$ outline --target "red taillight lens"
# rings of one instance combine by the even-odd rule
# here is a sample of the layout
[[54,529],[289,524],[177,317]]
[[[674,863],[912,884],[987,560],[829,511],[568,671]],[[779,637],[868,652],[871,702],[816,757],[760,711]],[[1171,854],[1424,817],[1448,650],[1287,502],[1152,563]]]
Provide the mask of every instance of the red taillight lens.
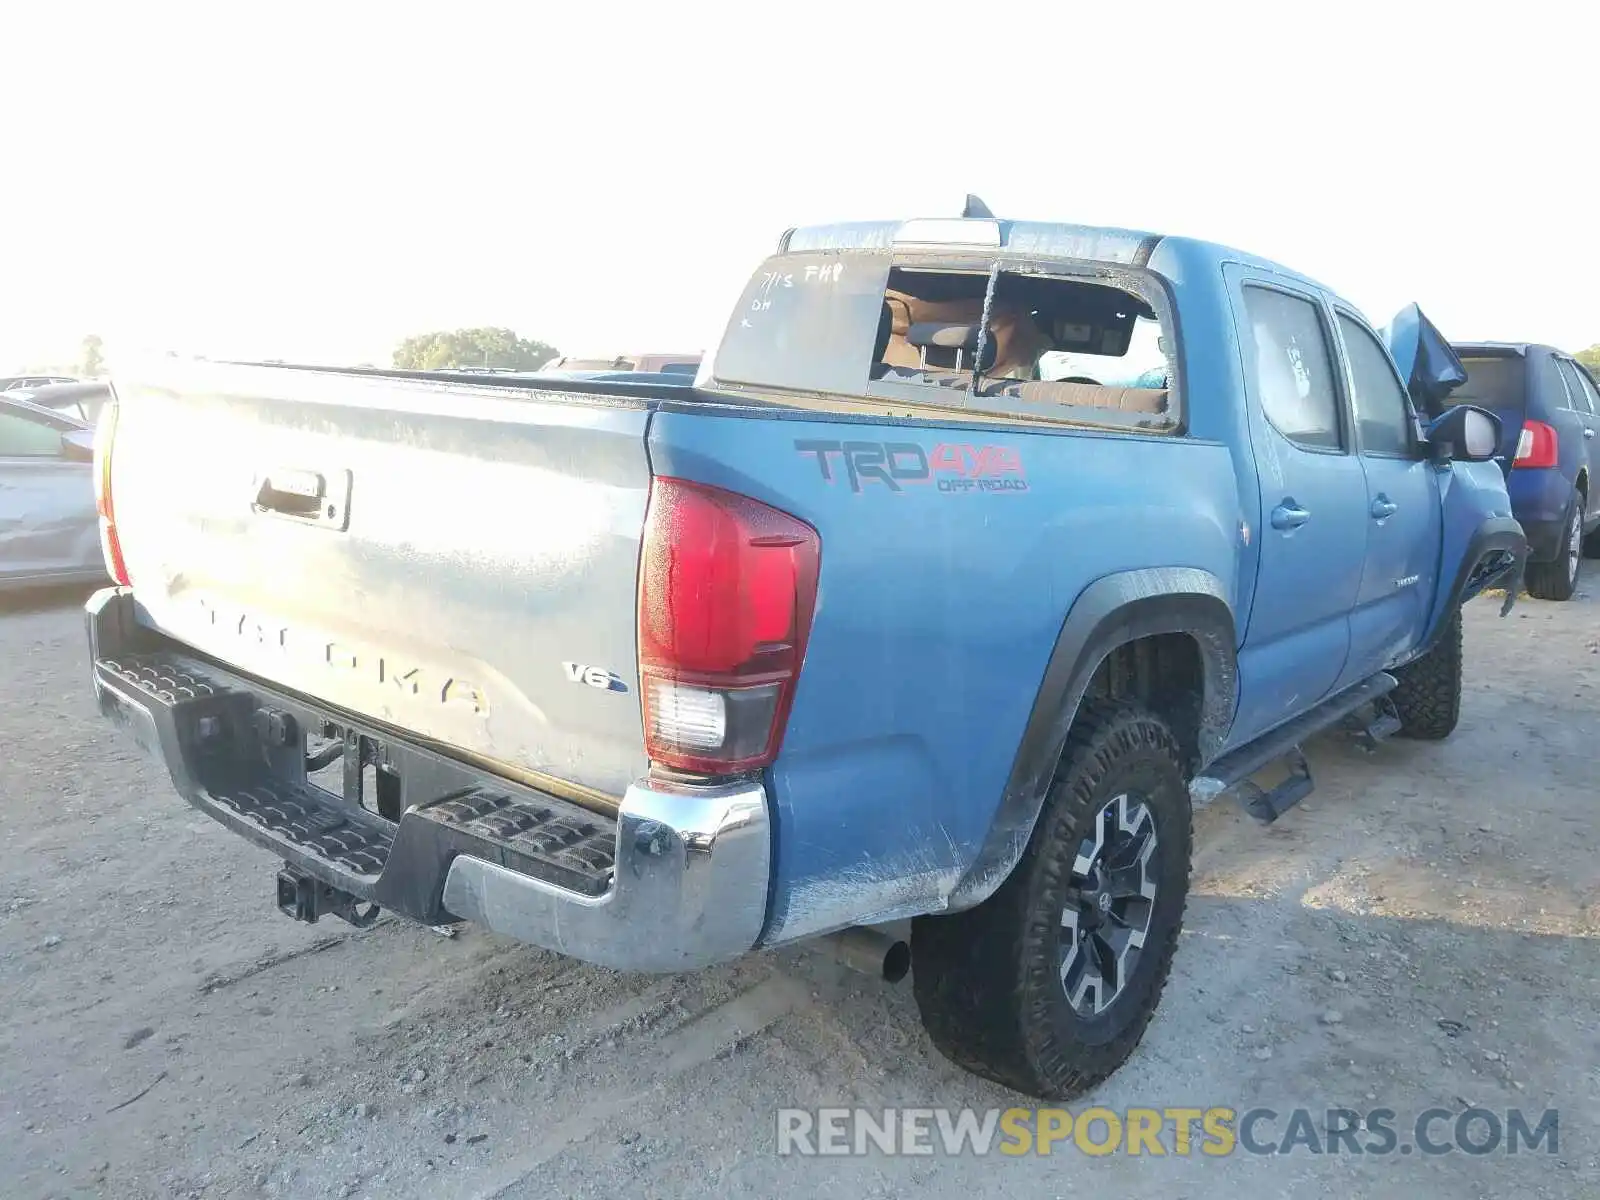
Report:
[[112,452],[118,413],[118,402],[114,399],[103,408],[96,427],[93,443],[94,456],[93,475],[102,549],[107,572],[119,585],[130,586],[131,582],[124,559],[115,523],[112,483]]
[[1524,423],[1519,439],[1513,466],[1527,468],[1544,468],[1557,466],[1558,457],[1558,436],[1554,427],[1542,422],[1527,419]]
[[820,538],[811,525],[745,496],[671,477],[653,481],[642,552],[639,610],[639,650],[647,749],[653,762],[704,775],[764,768],[776,757],[802,661],[815,604],[820,561]]

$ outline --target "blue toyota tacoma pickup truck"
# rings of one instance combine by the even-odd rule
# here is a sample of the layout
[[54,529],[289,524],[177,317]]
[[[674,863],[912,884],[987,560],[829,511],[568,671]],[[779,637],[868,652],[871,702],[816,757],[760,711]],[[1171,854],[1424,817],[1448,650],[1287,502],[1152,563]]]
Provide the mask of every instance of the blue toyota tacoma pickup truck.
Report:
[[[1456,723],[1461,684],[1461,603],[1518,569],[1524,535],[1510,514],[1492,414],[1457,406],[1420,427],[1401,370],[1357,310],[1311,280],[1253,256],[1186,238],[993,218],[975,206],[964,217],[793,229],[754,274],[695,386],[195,363],[124,381],[97,432],[99,506],[111,587],[86,606],[99,708],[162,760],[186,800],[281,859],[276,901],[291,916],[368,922],[380,907],[429,924],[460,920],[621,970],[678,971],[825,934],[852,958],[886,949],[885,972],[903,973],[905,946],[863,929],[909,918],[914,994],[934,1044],[958,1064],[1027,1093],[1065,1099],[1112,1073],[1140,1040],[1168,976],[1189,888],[1191,806],[1230,788],[1267,821],[1310,789],[1301,740],[1339,722],[1369,736],[1445,737]],[[1248,777],[1283,762],[1289,778],[1267,791]]]

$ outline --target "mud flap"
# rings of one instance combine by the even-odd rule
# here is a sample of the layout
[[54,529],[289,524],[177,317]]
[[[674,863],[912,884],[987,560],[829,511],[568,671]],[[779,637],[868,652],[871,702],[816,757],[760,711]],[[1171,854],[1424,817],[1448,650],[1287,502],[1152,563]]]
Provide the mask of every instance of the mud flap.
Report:
[[[1503,580],[1505,595],[1498,615],[1503,618],[1511,612],[1524,585],[1524,577],[1527,560],[1526,547],[1521,554],[1516,555],[1513,565],[1504,573]],[[1497,581],[1490,581],[1483,588],[1497,586]]]

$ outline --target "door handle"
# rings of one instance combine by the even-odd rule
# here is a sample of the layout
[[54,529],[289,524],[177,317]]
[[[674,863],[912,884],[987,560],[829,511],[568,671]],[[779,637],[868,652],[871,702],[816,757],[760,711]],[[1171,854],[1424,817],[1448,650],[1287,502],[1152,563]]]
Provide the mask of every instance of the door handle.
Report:
[[1297,528],[1309,521],[1311,515],[1309,510],[1299,507],[1292,498],[1287,498],[1272,510],[1270,519],[1273,527],[1280,530],[1289,530]]
[[1370,511],[1373,519],[1382,520],[1394,515],[1398,510],[1398,505],[1390,500],[1386,495],[1380,493],[1372,503]]
[[292,516],[318,516],[328,484],[322,474],[312,471],[289,469],[261,475],[256,480],[253,504],[257,509]]
[[348,514],[352,473],[347,469],[326,470],[276,467],[256,473],[249,505],[256,514],[343,531],[348,528]]
[[1595,437],[1595,430],[1590,427],[1586,427],[1583,436],[1587,439],[1591,439]]

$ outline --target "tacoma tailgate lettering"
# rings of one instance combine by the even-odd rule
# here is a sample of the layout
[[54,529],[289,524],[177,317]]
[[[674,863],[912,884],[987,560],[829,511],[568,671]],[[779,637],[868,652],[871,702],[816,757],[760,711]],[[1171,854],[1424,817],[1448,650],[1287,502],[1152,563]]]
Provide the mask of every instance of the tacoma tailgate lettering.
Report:
[[475,713],[487,715],[489,707],[486,693],[477,684],[347,641],[333,641],[295,632],[292,628],[237,610],[225,609],[202,597],[195,600],[212,628],[231,633],[250,645],[269,648],[277,655],[358,678],[363,682],[390,686],[394,693],[426,703],[463,707]]

